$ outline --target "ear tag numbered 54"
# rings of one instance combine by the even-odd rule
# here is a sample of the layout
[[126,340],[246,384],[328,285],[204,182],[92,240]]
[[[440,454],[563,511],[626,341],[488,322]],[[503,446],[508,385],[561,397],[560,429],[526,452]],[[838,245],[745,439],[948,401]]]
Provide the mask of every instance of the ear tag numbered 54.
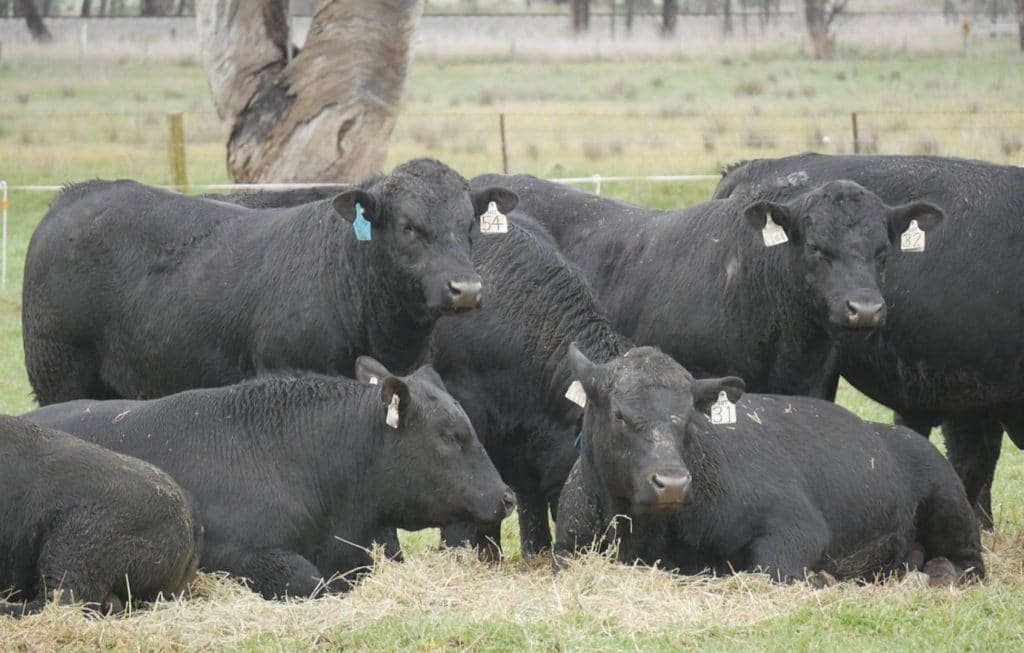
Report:
[[586,394],[580,381],[575,380],[569,386],[564,396],[568,399],[582,408],[586,406],[587,399]]
[[489,202],[487,210],[480,216],[480,229],[481,233],[486,235],[503,234],[508,232],[508,227],[507,216],[499,211],[494,201]]
[[773,247],[788,242],[788,238],[784,229],[773,220],[770,213],[766,213],[766,221],[762,231],[763,239],[766,247]]
[[721,391],[716,402],[712,405],[710,413],[710,420],[712,424],[734,424],[736,421],[736,410],[735,405],[729,400],[725,391]]
[[901,251],[912,252],[921,252],[925,250],[925,232],[919,228],[917,220],[911,220],[907,229],[901,235]]
[[399,412],[398,410],[400,399],[398,395],[394,394],[388,407],[385,421],[388,426],[394,429],[398,429],[399,417]]

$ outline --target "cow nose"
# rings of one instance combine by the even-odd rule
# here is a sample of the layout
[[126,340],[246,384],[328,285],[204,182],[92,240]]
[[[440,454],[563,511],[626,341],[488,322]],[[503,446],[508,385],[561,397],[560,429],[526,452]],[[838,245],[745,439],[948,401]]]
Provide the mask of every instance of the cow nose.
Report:
[[450,281],[448,284],[452,302],[453,309],[470,309],[479,307],[481,303],[482,285],[479,280],[461,280],[459,281]]
[[650,481],[655,493],[657,504],[682,504],[686,502],[691,483],[691,476],[688,472],[681,470],[660,470],[651,475]]
[[514,494],[511,491],[507,490],[502,497],[502,504],[504,512],[504,517],[508,517],[516,509],[516,499]]
[[869,328],[879,326],[884,318],[884,302],[876,301],[862,301],[848,300],[846,304],[848,326],[855,327]]

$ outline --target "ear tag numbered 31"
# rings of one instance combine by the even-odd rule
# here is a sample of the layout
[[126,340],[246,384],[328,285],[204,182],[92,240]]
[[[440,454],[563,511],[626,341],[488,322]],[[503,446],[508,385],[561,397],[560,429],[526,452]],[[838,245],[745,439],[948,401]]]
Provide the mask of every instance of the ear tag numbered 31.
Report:
[[925,232],[919,228],[917,220],[911,220],[907,229],[901,235],[901,251],[910,252],[921,252],[925,250]]
[[481,233],[486,235],[503,234],[508,232],[508,227],[507,216],[498,210],[495,202],[489,202],[487,210],[480,216],[480,229]]
[[735,405],[729,400],[725,391],[721,391],[716,402],[712,405],[710,413],[710,420],[712,424],[734,424],[736,421],[736,410]]
[[400,399],[398,395],[394,394],[388,407],[385,421],[388,426],[394,429],[398,429],[399,417],[399,412],[398,410]]
[[766,213],[766,221],[762,231],[763,239],[766,247],[773,247],[788,242],[788,238],[783,228],[772,220],[771,213]]
[[355,205],[355,218],[353,221],[353,230],[358,241],[368,241],[372,240],[372,224],[364,217],[362,205],[358,201]]
[[575,380],[569,386],[564,396],[571,401],[582,408],[586,407],[587,397],[580,381]]

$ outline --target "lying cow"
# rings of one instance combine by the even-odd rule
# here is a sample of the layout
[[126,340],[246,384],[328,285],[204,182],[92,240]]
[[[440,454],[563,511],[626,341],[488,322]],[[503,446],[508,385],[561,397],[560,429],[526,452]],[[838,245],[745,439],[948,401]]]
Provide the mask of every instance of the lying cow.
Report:
[[811,188],[786,202],[726,200],[713,201],[676,212],[650,210],[527,176],[484,175],[471,182],[481,188],[497,184],[514,190],[520,199],[513,216],[528,215],[548,228],[569,259],[579,264],[616,328],[637,343],[659,346],[699,376],[737,375],[754,391],[826,396],[834,363],[835,332],[847,328],[868,331],[885,321],[885,308],[881,294],[886,260],[913,219],[925,232],[942,220],[943,212],[933,204],[918,201],[891,207],[855,183],[838,181]]
[[941,230],[926,239],[924,251],[891,261],[884,296],[893,311],[892,319],[870,336],[848,334],[840,339],[839,372],[865,394],[896,411],[900,422],[926,435],[941,422],[948,452],[984,525],[992,526],[991,488],[1005,430],[1018,448],[1024,445],[1024,294],[1020,290],[1020,235],[1024,226],[1024,168],[953,158],[922,156],[838,156],[804,154],[796,156],[748,161],[729,168],[716,191],[716,196],[785,201],[818,184],[839,178],[855,180],[886,201],[897,203],[922,199],[941,204],[949,217]]
[[351,376],[356,356],[371,353],[393,368],[405,371],[418,361],[434,323],[440,315],[479,306],[482,285],[470,262],[471,232],[492,201],[504,212],[515,206],[515,195],[499,187],[472,191],[457,172],[435,160],[417,159],[326,200],[285,209],[254,210],[214,200],[183,196],[128,181],[93,181],[68,187],[55,201],[33,235],[27,252],[23,297],[23,325],[26,368],[38,402],[42,405],[79,398],[152,398],[191,388],[226,385],[268,370],[299,369]]
[[376,536],[393,528],[418,529],[462,521],[500,521],[514,509],[514,499],[477,440],[467,417],[447,392],[436,373],[427,366],[406,377],[395,377],[377,362],[361,356],[356,365],[359,381],[317,376],[291,378],[265,377],[222,388],[192,390],[152,401],[78,401],[48,406],[25,414],[26,419],[69,432],[112,449],[142,458],[163,468],[195,497],[207,528],[201,567],[251,579],[253,588],[266,596],[313,596],[325,581],[333,589],[346,590],[349,577],[331,585],[331,578],[364,568],[372,561],[367,551]]
[[[896,569],[923,549],[924,569],[937,583],[984,576],[978,527],[962,487],[950,465],[934,447],[907,428],[867,423],[837,405],[809,398],[746,394],[734,408],[735,422],[729,424],[727,404],[738,400],[744,385],[737,377],[695,380],[681,365],[659,350],[643,346],[605,365],[591,363],[575,347],[570,349],[571,368],[587,394],[581,456],[561,494],[556,549],[562,555],[601,540],[620,514],[630,519],[613,530],[622,560],[662,564],[682,570],[763,570],[779,581],[793,581],[821,571],[841,579],[867,578]],[[724,417],[714,424],[708,413]]]
[[[0,596],[13,589],[7,603],[0,602],[0,614],[17,615],[38,611],[60,590],[61,602],[80,602],[104,612],[120,612],[129,600],[148,601],[182,592],[195,576],[202,543],[202,525],[188,498],[172,478],[152,465],[15,417],[0,416],[0,475],[5,489],[0,497]],[[106,424],[108,434],[117,427]]]

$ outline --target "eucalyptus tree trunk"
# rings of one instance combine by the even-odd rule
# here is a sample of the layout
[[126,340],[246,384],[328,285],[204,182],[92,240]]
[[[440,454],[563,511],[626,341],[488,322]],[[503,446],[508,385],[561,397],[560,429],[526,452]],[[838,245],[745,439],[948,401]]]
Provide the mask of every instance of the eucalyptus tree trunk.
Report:
[[47,28],[39,11],[33,0],[17,0],[15,6],[15,15],[24,17],[26,21],[26,25],[30,33],[33,40],[39,43],[47,43],[53,41],[52,35]]
[[835,55],[835,41],[829,34],[830,14],[825,0],[804,0],[805,18],[813,56],[817,59],[832,59]]
[[212,93],[220,119],[231,127],[227,145],[228,171],[236,182],[277,181],[281,182],[352,181],[382,169],[412,57],[412,39],[423,10],[423,0],[322,0],[318,3],[304,47],[288,62],[288,23],[283,0],[196,0],[196,10],[202,53]]
[[1017,18],[1018,22],[1019,44],[1020,50],[1024,53],[1024,0],[1017,0]]

